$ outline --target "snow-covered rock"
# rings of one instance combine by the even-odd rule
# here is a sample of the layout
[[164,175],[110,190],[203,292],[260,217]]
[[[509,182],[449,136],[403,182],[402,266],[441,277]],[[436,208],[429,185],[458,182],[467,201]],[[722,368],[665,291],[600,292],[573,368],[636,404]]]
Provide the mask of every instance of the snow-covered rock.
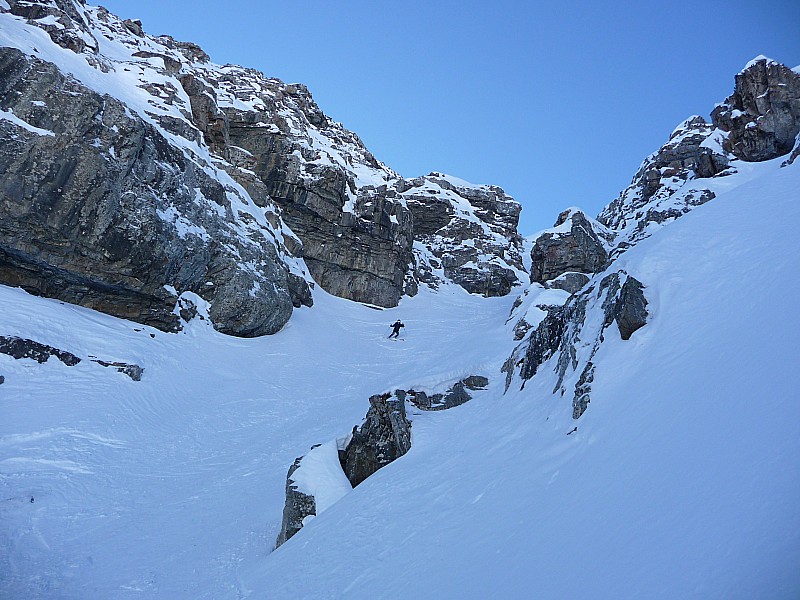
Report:
[[521,206],[497,186],[471,184],[455,177],[433,172],[426,176],[410,180],[400,180],[393,185],[413,215],[416,264],[416,279],[434,289],[446,282],[455,282],[469,292],[488,296],[499,296],[508,294],[513,286],[524,280],[525,272],[521,257],[522,239],[517,230]]
[[723,143],[724,148],[740,159],[748,161],[763,161],[782,156],[794,149],[796,138],[800,132],[800,74],[777,62],[762,56],[753,60],[736,76],[734,92],[711,112],[714,126],[728,133]]
[[[286,247],[294,237],[280,219],[280,210],[266,195],[255,201],[208,150],[191,119],[189,100],[162,59],[149,56],[155,50],[177,62],[186,61],[180,46],[173,49],[132,33],[107,11],[66,0],[43,3],[14,3],[10,10],[0,8],[0,30],[5,47],[0,50],[0,107],[9,118],[0,118],[0,231],[0,278],[5,283],[171,331],[181,325],[173,310],[178,294],[192,291],[211,303],[209,317],[220,331],[244,337],[276,332],[286,323],[294,307],[310,302],[305,267]],[[58,45],[51,40],[54,30],[41,30],[38,8],[59,14],[57,22],[81,39],[91,37],[96,43]]]
[[721,143],[725,134],[711,126],[701,117],[695,116],[684,121],[676,127],[667,143],[645,159],[628,187],[599,214],[598,220],[615,234],[614,246],[619,253],[650,234],[664,223],[686,214],[693,207],[704,203],[713,198],[714,194],[705,183],[706,178],[730,174],[736,169],[729,166],[734,158],[722,149]]
[[[644,161],[628,187],[600,213],[598,219],[616,235],[612,258],[673,220],[746,180],[750,169],[741,161],[758,162],[784,156],[797,147],[797,138],[800,131],[800,74],[765,57],[756,57],[735,78],[734,92],[711,112],[711,125],[698,115],[683,121],[673,132],[668,142]],[[740,172],[739,177],[723,182],[718,180]]]
[[572,208],[561,212],[553,229],[546,230],[536,237],[531,254],[531,266],[530,281],[542,284],[553,281],[552,286],[574,292],[587,282],[589,277],[582,277],[577,274],[589,274],[598,272],[603,268],[608,257],[609,245],[614,236],[603,225],[587,216],[579,209]]

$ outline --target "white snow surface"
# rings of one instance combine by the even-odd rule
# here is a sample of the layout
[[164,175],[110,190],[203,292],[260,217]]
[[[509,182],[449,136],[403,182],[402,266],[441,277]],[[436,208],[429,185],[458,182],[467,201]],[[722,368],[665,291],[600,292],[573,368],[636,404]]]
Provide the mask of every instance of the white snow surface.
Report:
[[[800,469],[800,387],[795,376],[800,327],[795,316],[800,258],[794,225],[800,217],[800,168],[778,168],[774,161],[759,166],[760,174],[658,231],[615,262],[646,285],[650,322],[626,342],[609,332],[598,354],[591,404],[580,421],[572,421],[570,399],[552,394],[554,374],[545,364],[521,392],[516,385],[504,396],[500,366],[514,346],[506,320],[514,297],[480,299],[451,285],[434,294],[426,290],[394,309],[380,311],[318,293],[314,309],[296,312],[283,332],[259,339],[229,338],[196,321],[183,334],[169,334],[1,286],[0,334],[28,337],[77,354],[140,364],[145,370],[141,383],[86,360],[71,368],[52,358],[44,365],[0,355],[0,452],[0,597],[17,598],[660,598],[796,598],[800,592]],[[490,388],[471,402],[446,412],[422,413],[409,405],[413,444],[410,452],[355,488],[323,501],[326,509],[276,552],[271,551],[280,524],[286,470],[316,442],[329,450],[364,417],[371,393],[447,381],[478,373],[490,375]],[[405,321],[404,342],[386,340],[389,322]]]
[[303,458],[299,466],[292,475],[291,480],[297,490],[315,498],[316,515],[318,515],[334,504],[342,497],[353,488],[343,471],[339,459],[337,440],[332,440],[311,449]]
[[757,63],[763,61],[765,61],[768,65],[773,63],[778,64],[776,61],[764,55],[759,55],[754,58],[750,60],[740,72],[740,74]]
[[795,377],[800,329],[793,315],[800,286],[792,275],[800,266],[794,223],[800,212],[797,201],[800,170],[763,165],[768,173],[697,209],[627,252],[616,265],[646,283],[651,321],[627,342],[609,334],[596,359],[598,366],[589,411],[576,423],[571,419],[568,399],[551,395],[553,375],[545,369],[521,391],[469,403],[456,411],[414,422],[414,445],[409,454],[369,479],[271,556],[245,586],[256,595],[266,589],[274,598],[487,598],[796,598],[800,592],[800,473],[796,459],[800,446],[800,388]]

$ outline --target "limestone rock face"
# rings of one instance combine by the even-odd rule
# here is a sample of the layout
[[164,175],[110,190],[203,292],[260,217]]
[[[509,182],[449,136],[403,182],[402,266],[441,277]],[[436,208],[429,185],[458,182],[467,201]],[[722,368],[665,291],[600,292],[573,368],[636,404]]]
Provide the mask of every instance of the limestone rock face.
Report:
[[764,161],[791,153],[800,130],[800,75],[785,66],[764,57],[758,57],[736,76],[734,93],[712,111],[712,120],[715,126],[729,133],[722,146],[737,157],[746,161]]
[[[595,273],[602,269],[607,259],[606,247],[610,236],[603,226],[586,216],[581,210],[570,209],[560,214],[554,229],[545,232],[536,239],[531,254],[532,261],[530,278],[531,282],[544,283],[571,272],[584,273]],[[567,287],[575,287],[566,282]]]
[[413,226],[416,260],[416,278],[434,289],[446,281],[452,281],[471,293],[492,296],[506,295],[525,275],[521,257],[521,238],[517,232],[517,228],[521,206],[497,186],[475,185],[444,174],[434,172],[424,177],[396,182],[395,187],[413,215]]
[[656,228],[687,213],[693,208],[714,198],[714,193],[703,186],[702,179],[725,176],[735,171],[730,162],[735,158],[722,149],[724,134],[705,121],[702,117],[694,116],[684,121],[673,131],[668,142],[644,161],[629,186],[598,215],[598,220],[616,234],[614,255],[648,236]]
[[98,49],[98,44],[90,29],[81,17],[84,0],[78,0],[74,2],[70,0],[39,1],[31,0],[8,0],[9,7],[8,11],[14,15],[26,18],[30,21],[38,21],[38,26],[46,32],[55,44],[78,53],[82,52],[97,53]]
[[[373,157],[358,137],[324,115],[305,86],[285,83],[252,70],[228,65],[221,68],[211,65],[207,67],[195,66],[196,78],[183,77],[182,83],[192,99],[193,113],[211,148],[238,169],[231,174],[252,193],[254,183],[282,207],[282,218],[302,242],[302,255],[315,281],[328,292],[349,299],[385,306],[396,306],[403,292],[405,278],[413,259],[411,214],[385,184],[398,176]],[[211,84],[214,94],[199,86],[198,79]]]
[[[13,23],[21,30],[5,53],[2,110],[4,166],[10,174],[0,199],[6,209],[26,214],[3,242],[0,281],[169,330],[181,326],[173,310],[177,293],[191,292],[210,302],[209,315],[218,330],[244,336],[275,332],[295,307],[311,304],[314,281],[336,296],[383,306],[395,306],[403,294],[414,295],[420,282],[433,286],[453,281],[471,292],[489,296],[506,294],[524,273],[516,228],[520,207],[498,187],[473,185],[438,173],[407,182],[375,158],[356,135],[324,115],[304,85],[286,83],[240,66],[215,64],[196,44],[147,35],[138,19],[121,20],[105,9],[70,0],[17,0],[0,3],[0,10],[24,18]],[[44,44],[39,30],[44,30],[53,43],[76,54],[66,59],[60,49],[42,54],[33,42]],[[43,65],[43,85],[24,75],[25,63]],[[50,254],[36,240],[48,240],[58,250]],[[35,62],[44,55],[59,64]],[[113,56],[101,51],[114,45]]]
[[786,163],[791,163],[800,152],[798,142],[800,131],[800,74],[762,56],[752,61],[736,76],[733,94],[711,112],[711,125],[699,116],[691,117],[677,127],[666,144],[646,159],[628,187],[602,211],[598,219],[616,235],[611,255],[612,259],[665,224],[687,213],[695,207],[715,198],[715,179],[736,173],[741,161],[764,161],[791,153]]
[[389,394],[370,396],[370,407],[364,423],[361,427],[354,427],[351,439],[343,454],[343,466],[345,474],[354,487],[381,468],[405,454],[411,448],[411,425],[406,417],[404,401]]
[[[607,235],[598,235],[599,240],[607,242],[605,260],[573,268],[566,257],[591,255],[580,250],[580,243],[562,244],[568,249],[552,248],[550,236],[537,240],[533,250],[532,281],[545,283],[549,294],[559,288],[572,294],[563,306],[530,308],[510,329],[516,339],[522,340],[503,366],[507,389],[516,380],[522,386],[543,369],[552,369],[556,377],[555,391],[572,398],[572,415],[576,420],[582,416],[590,404],[592,386],[600,364],[593,359],[608,335],[617,329],[622,340],[629,340],[649,319],[646,286],[614,264],[616,259],[627,250],[665,225],[715,197],[715,191],[730,186],[723,178],[736,174],[745,161],[764,161],[787,155],[781,166],[787,166],[800,156],[800,74],[761,56],[737,75],[733,94],[712,112],[712,125],[700,117],[691,117],[680,124],[661,148],[645,159],[629,186],[603,210],[598,219]],[[520,307],[526,294],[533,298],[541,297],[542,289],[534,283],[519,299]],[[519,315],[513,309],[509,321]],[[561,263],[559,269],[548,265]]]
[[217,330],[235,335],[252,336],[278,331],[290,316],[292,307],[287,268],[278,253],[285,252],[265,218],[233,180],[169,143],[160,131],[132,113],[124,104],[109,96],[103,96],[64,76],[54,65],[27,56],[16,49],[0,48],[0,109],[15,117],[0,120],[0,247],[0,282],[22,287],[32,293],[53,297],[168,330],[175,330],[180,323],[173,311],[177,295],[168,288],[196,293],[212,303],[209,314]]

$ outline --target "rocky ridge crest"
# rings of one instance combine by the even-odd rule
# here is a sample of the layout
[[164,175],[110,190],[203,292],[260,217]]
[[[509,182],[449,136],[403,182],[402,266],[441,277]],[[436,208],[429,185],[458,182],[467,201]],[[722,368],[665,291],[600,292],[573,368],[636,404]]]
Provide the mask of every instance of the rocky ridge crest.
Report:
[[[800,152],[800,73],[760,56],[735,77],[734,93],[712,111],[712,124],[697,115],[686,120],[675,129],[666,144],[646,159],[627,188],[603,210],[595,223],[573,208],[561,214],[555,228],[537,237],[532,250],[531,287],[518,299],[509,318],[516,338],[522,340],[503,366],[507,388],[516,380],[522,387],[547,364],[555,381],[554,393],[571,394],[574,419],[578,419],[587,410],[596,366],[593,359],[608,334],[607,329],[615,322],[622,340],[627,340],[649,320],[647,285],[614,264],[625,251],[660,228],[715,197],[715,189],[731,185],[725,178],[733,177],[746,182],[747,162],[762,162],[790,155],[780,166],[789,166]],[[563,289],[572,295],[564,302],[544,303],[540,286]]]

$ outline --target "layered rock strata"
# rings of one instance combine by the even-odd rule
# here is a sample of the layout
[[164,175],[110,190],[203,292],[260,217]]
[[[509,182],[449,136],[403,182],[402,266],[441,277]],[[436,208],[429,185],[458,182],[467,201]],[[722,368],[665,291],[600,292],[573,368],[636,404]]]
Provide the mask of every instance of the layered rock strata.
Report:
[[[523,272],[516,227],[520,206],[496,187],[472,185],[438,173],[406,181],[374,158],[357,136],[323,114],[303,84],[287,84],[248,68],[216,65],[196,44],[146,35],[139,21],[119,19],[102,8],[87,6],[82,0],[14,1],[0,4],[0,14],[12,27],[25,29],[13,44],[25,56],[5,59],[6,89],[0,102],[6,134],[1,140],[10,177],[4,189],[7,215],[27,211],[7,236],[0,281],[168,330],[181,327],[173,311],[177,294],[189,291],[212,303],[208,314],[219,331],[246,336],[275,332],[295,308],[312,303],[310,279],[335,295],[382,306],[395,306],[403,294],[415,295],[420,279],[433,287],[452,280],[471,292],[490,296],[508,293]],[[20,60],[45,73],[41,87],[22,81]],[[26,240],[54,239],[54,253]],[[102,53],[111,43],[117,50],[112,58]],[[434,217],[444,211],[447,222]]]
[[[259,205],[207,154],[182,97],[163,59],[149,56],[134,58],[134,49],[159,48],[173,61],[186,62],[185,46],[159,47],[152,39],[142,40],[105,11],[63,0],[53,3],[12,3],[10,10],[0,7],[0,18],[9,19],[8,10],[34,19],[41,11],[52,12],[60,25],[57,42],[67,34],[90,42],[38,53],[56,62],[37,59],[34,42],[21,38],[17,48],[3,48],[0,52],[0,180],[0,281],[34,293],[68,301],[169,331],[181,327],[174,309],[179,294],[189,291],[210,302],[209,317],[218,331],[250,337],[280,330],[294,307],[311,300],[301,267],[283,242],[294,237],[282,223],[279,209],[264,195]],[[125,102],[90,87],[121,89],[130,68],[101,55],[89,37],[103,33],[126,42],[144,82]],[[17,22],[38,45],[48,43],[36,37],[40,21]],[[72,65],[73,75],[65,75],[58,62]],[[64,53],[76,53],[77,59],[66,58]]]

